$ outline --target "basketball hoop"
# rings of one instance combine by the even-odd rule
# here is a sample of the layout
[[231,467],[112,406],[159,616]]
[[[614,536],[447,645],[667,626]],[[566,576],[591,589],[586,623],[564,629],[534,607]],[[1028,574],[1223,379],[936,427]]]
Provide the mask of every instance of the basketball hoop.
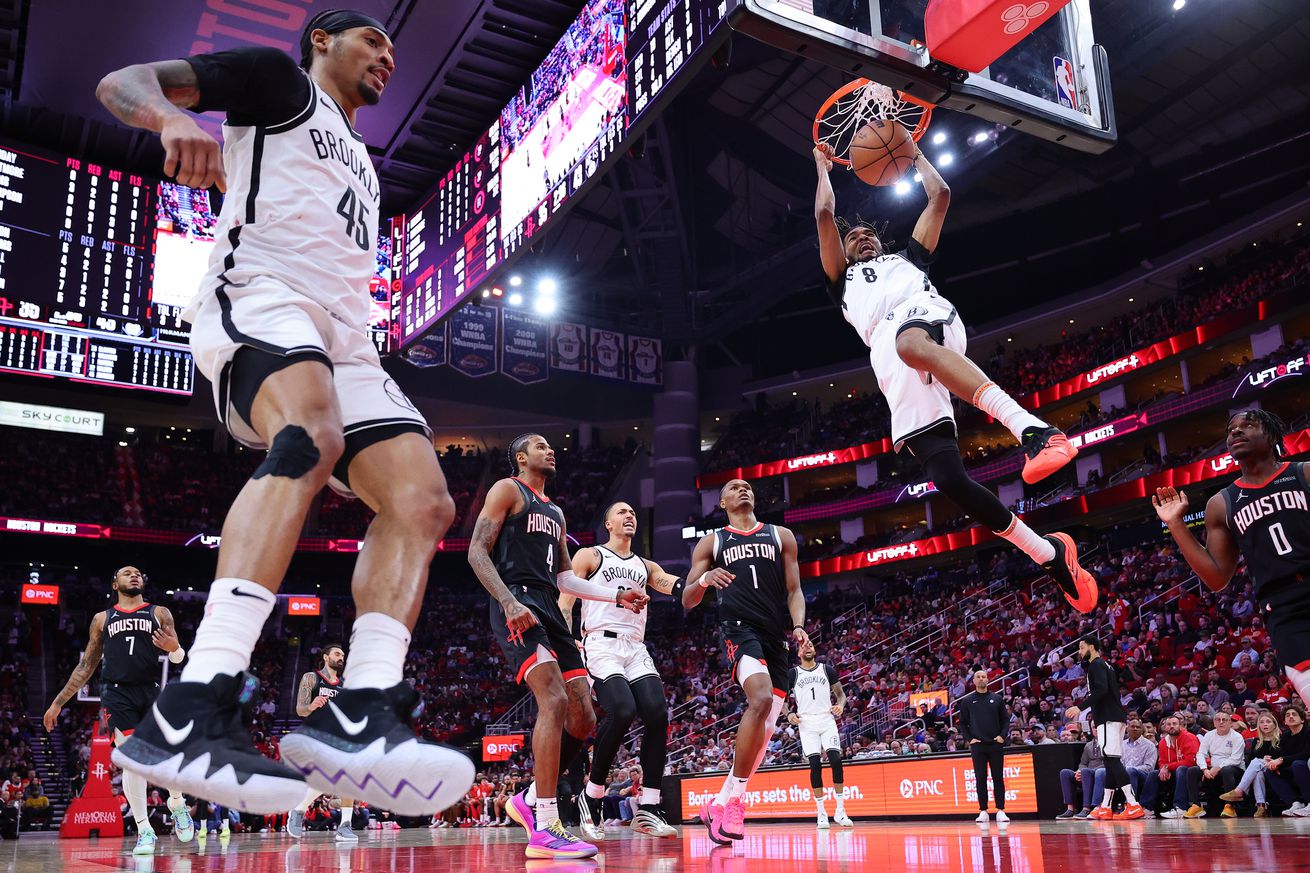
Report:
[[927,130],[933,109],[933,105],[868,79],[862,78],[850,82],[837,90],[824,102],[815,116],[813,135],[815,144],[828,144],[833,162],[849,168],[851,164],[848,156],[852,139],[859,130],[872,120],[894,120],[904,126],[914,141],[918,141]]

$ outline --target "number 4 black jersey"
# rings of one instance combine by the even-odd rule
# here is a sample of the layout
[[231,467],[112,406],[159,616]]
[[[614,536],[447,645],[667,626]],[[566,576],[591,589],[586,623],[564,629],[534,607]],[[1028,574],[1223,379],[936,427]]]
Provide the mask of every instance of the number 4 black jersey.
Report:
[[134,609],[126,611],[114,605],[107,610],[104,634],[102,678],[104,682],[134,685],[154,684],[159,682],[161,672],[159,657],[164,653],[153,644],[153,633],[160,628],[154,606],[147,602]]
[[512,589],[516,585],[545,591],[553,596],[559,594],[556,579],[560,563],[559,546],[565,527],[565,517],[560,507],[516,478],[511,479],[519,489],[525,504],[521,511],[506,518],[496,543],[493,556],[496,568],[504,584]]
[[720,619],[738,621],[774,635],[782,636],[789,632],[791,623],[787,603],[787,594],[780,536],[775,525],[761,523],[748,532],[726,527],[714,533],[713,567],[725,569],[736,577],[728,587],[717,591]]
[[1275,583],[1294,574],[1310,571],[1310,491],[1303,464],[1284,463],[1270,479],[1262,483],[1251,483],[1238,479],[1223,490],[1228,525],[1245,560],[1248,571],[1255,584],[1255,594],[1258,599]]

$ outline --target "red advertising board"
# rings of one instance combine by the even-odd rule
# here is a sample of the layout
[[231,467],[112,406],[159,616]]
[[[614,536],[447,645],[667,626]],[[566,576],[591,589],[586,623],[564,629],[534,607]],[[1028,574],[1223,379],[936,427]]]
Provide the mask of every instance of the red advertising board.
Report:
[[[968,757],[933,758],[864,763],[847,761],[843,767],[847,795],[844,808],[853,817],[977,815],[978,810],[976,784],[972,762]],[[758,771],[751,779],[746,796],[749,819],[814,819],[815,807],[807,768]],[[1037,812],[1038,806],[1032,754],[1006,754],[1004,761],[1006,808],[1009,812]],[[683,814],[697,810],[723,786],[723,774],[683,779],[679,781]]]
[[25,583],[21,590],[21,603],[26,604],[51,605],[59,605],[59,586]]
[[315,596],[289,596],[287,609],[290,616],[318,616],[322,613],[320,599]]
[[526,734],[508,734],[504,735],[496,735],[484,736],[482,742],[482,756],[484,762],[507,761],[523,746],[526,740]]
[[718,471],[698,477],[697,488],[709,488],[720,486],[733,479],[741,478],[751,480],[801,471],[807,469],[826,467],[856,462],[891,452],[894,448],[889,437],[876,442],[767,462],[749,467],[742,467]]

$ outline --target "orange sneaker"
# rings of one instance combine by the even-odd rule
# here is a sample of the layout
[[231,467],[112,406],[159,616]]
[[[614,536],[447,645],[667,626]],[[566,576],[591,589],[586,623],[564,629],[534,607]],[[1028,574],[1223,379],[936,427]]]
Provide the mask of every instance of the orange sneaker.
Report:
[[1101,806],[1097,806],[1092,811],[1089,818],[1098,821],[1108,821],[1116,818],[1113,812],[1109,807]]
[[1114,820],[1130,820],[1141,819],[1145,817],[1145,810],[1137,803],[1128,804],[1118,813],[1113,816]]
[[1097,606],[1099,599],[1099,589],[1095,578],[1081,566],[1078,560],[1076,544],[1067,533],[1058,532],[1044,537],[1055,546],[1056,554],[1054,558],[1042,566],[1050,575],[1060,588],[1066,599],[1075,610],[1084,614],[1092,612]]
[[1031,430],[1026,432],[1022,441],[1024,450],[1028,457],[1024,465],[1021,476],[1025,483],[1036,484],[1051,475],[1074,459],[1078,453],[1078,449],[1072,445],[1065,434],[1057,428],[1049,427],[1043,430]]

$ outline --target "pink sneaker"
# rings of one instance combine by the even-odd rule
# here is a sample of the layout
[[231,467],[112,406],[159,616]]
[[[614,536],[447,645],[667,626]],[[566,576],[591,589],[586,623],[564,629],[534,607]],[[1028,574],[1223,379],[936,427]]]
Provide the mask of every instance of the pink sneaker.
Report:
[[711,799],[702,806],[700,813],[700,819],[707,829],[710,837],[714,842],[720,845],[731,845],[732,839],[723,833],[722,828],[726,815],[725,807],[716,803]]
[[744,823],[745,807],[741,795],[729,799],[724,809],[724,816],[721,828],[722,834],[732,840],[741,840],[744,836]]
[[525,850],[526,857],[531,858],[560,859],[580,859],[594,857],[599,849],[593,844],[586,842],[575,836],[565,829],[557,818],[544,829],[533,832]]
[[530,839],[535,831],[535,816],[533,808],[526,800],[526,788],[514,795],[505,806],[509,818],[524,828]]

